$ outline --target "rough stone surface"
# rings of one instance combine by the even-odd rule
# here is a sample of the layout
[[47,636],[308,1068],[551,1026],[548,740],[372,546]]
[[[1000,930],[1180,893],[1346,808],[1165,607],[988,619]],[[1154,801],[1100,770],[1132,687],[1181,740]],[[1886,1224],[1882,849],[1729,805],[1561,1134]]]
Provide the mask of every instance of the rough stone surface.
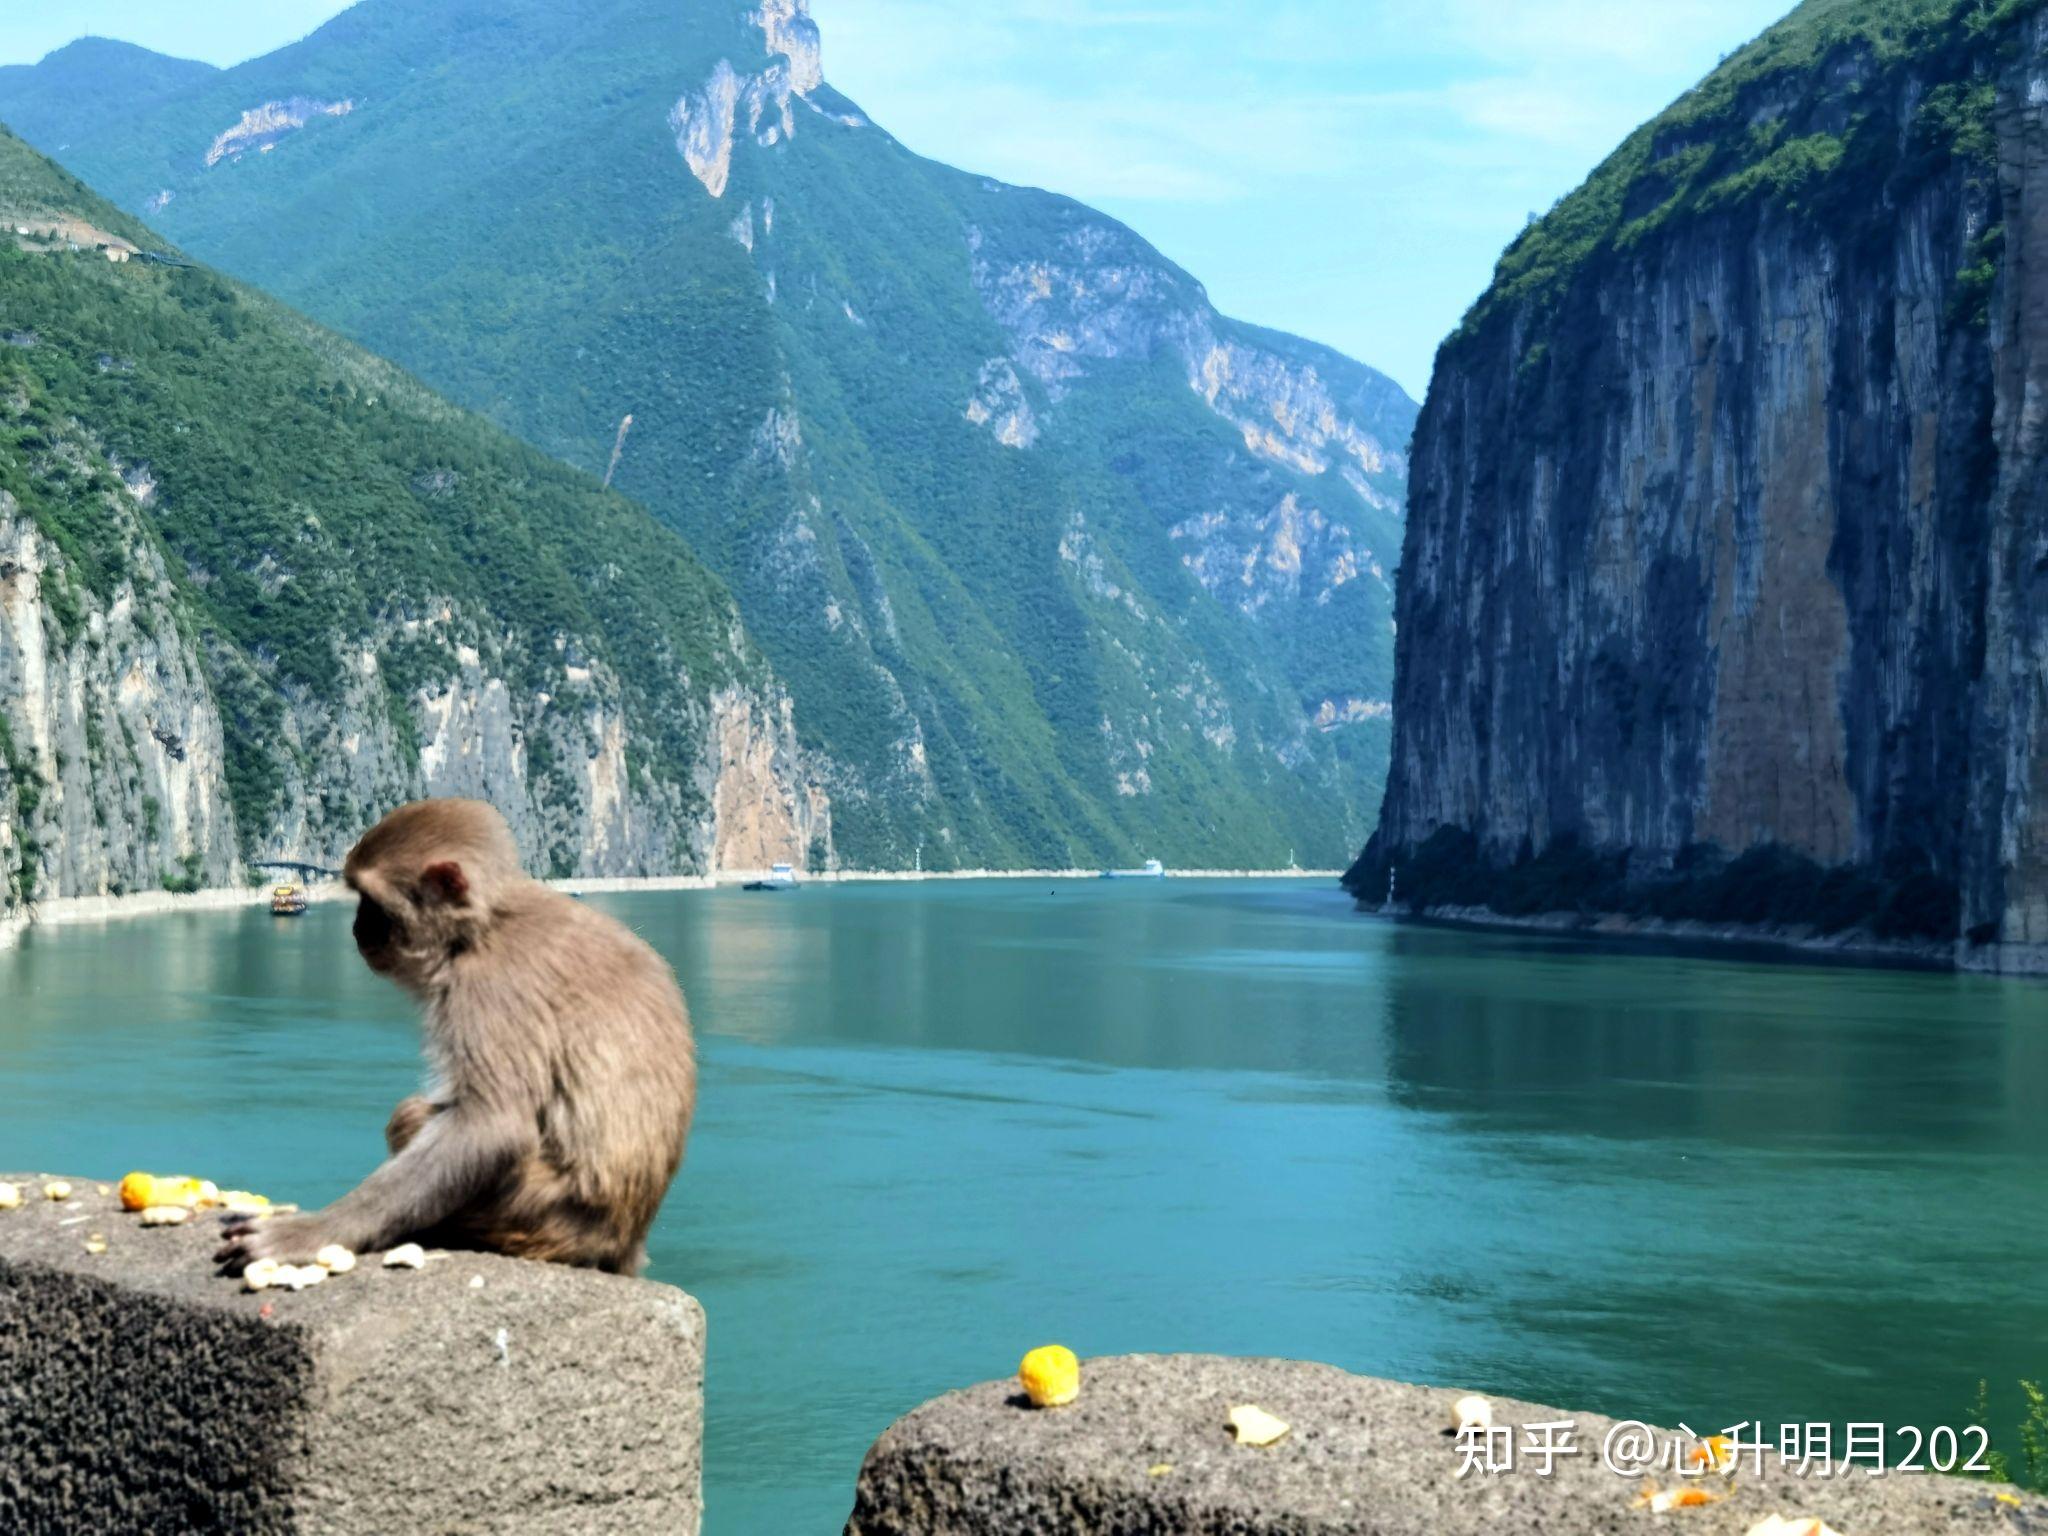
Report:
[[[1731,1536],[1774,1514],[1821,1517],[1845,1536],[1911,1536],[1919,1532],[2033,1530],[2048,1522],[2048,1499],[1984,1483],[1924,1475],[1801,1477],[1779,1470],[1775,1455],[1765,1457],[1763,1475],[1697,1481],[1728,1496],[1721,1503],[1657,1516],[1631,1506],[1642,1481],[1606,1470],[1598,1452],[1613,1420],[1494,1398],[1497,1426],[1573,1421],[1582,1454],[1558,1458],[1553,1476],[1538,1476],[1527,1461],[1511,1473],[1457,1477],[1462,1455],[1444,1424],[1457,1393],[1371,1379],[1312,1363],[1196,1356],[1130,1356],[1085,1362],[1079,1401],[1054,1411],[1029,1409],[1013,1381],[987,1383],[935,1400],[891,1426],[868,1454],[847,1536],[1166,1536],[1458,1536],[1462,1533],[1549,1533],[1553,1536],[1650,1536],[1669,1529],[1695,1536]],[[1264,1450],[1238,1445],[1227,1425],[1229,1409],[1244,1402],[1264,1407],[1293,1426],[1286,1438]]]
[[[77,1532],[696,1532],[700,1525],[704,1314],[695,1299],[668,1286],[484,1255],[445,1254],[420,1271],[384,1271],[373,1258],[311,1290],[248,1293],[213,1270],[217,1220],[206,1215],[178,1228],[144,1229],[94,1182],[74,1179],[75,1197],[63,1205],[41,1199],[42,1177],[6,1175],[30,1198],[0,1215],[0,1530],[15,1536]],[[87,1252],[92,1234],[106,1238],[105,1253]]]

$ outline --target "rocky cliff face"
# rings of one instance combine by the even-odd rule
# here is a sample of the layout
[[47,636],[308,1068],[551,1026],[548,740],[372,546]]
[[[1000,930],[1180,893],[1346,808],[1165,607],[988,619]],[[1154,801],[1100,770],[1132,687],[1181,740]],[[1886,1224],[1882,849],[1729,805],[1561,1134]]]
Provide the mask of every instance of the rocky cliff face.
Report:
[[[155,889],[163,879],[222,885],[236,876],[239,859],[225,780],[222,723],[202,667],[178,627],[175,595],[162,566],[131,526],[137,563],[110,598],[82,602],[68,634],[45,595],[45,583],[62,584],[63,557],[29,520],[12,495],[0,490],[0,776],[0,864],[6,870],[6,910],[39,896]],[[134,505],[125,495],[107,510],[133,523]]]
[[[445,404],[393,368],[199,267],[108,260],[92,247],[25,235],[0,247],[0,918],[38,899],[236,884],[276,861],[334,867],[366,825],[399,801],[431,795],[479,796],[506,813],[531,868],[544,875],[666,875],[831,859],[831,808],[797,742],[788,698],[746,639],[729,596],[646,512]],[[140,251],[161,243],[0,132],[0,228],[67,219]]]
[[[964,414],[1010,448],[1029,449],[1039,437],[1041,412],[1051,422],[1070,391],[1121,363],[1166,364],[1183,374],[1188,391],[1238,436],[1250,460],[1309,478],[1305,486],[1275,486],[1271,499],[1205,498],[1169,530],[1181,561],[1210,593],[1248,618],[1286,630],[1305,622],[1296,605],[1327,608],[1348,583],[1364,580],[1384,602],[1398,550],[1391,546],[1407,474],[1408,401],[1391,381],[1299,341],[1235,324],[1213,310],[1202,287],[1127,230],[1068,204],[1056,225],[999,219],[966,230],[976,291],[1011,343],[1009,353],[984,363]],[[1323,701],[1304,697],[1304,710],[1313,716]]]
[[[1388,710],[1391,593],[1413,405],[1390,380],[1326,349],[1229,320],[1212,307],[1202,286],[1122,225],[1062,198],[940,172],[948,205],[937,230],[906,230],[911,243],[935,233],[943,271],[964,251],[975,311],[946,313],[920,357],[954,392],[942,405],[1018,458],[1000,472],[1035,478],[1043,461],[1069,458],[1133,392],[1185,389],[1175,406],[1205,413],[1224,429],[1203,452],[1224,463],[1154,499],[1144,554],[1135,558],[1114,509],[1073,509],[1051,548],[1084,599],[1076,622],[1133,628],[1099,663],[1123,697],[1089,732],[1101,751],[1081,781],[1119,804],[1143,804],[1166,779],[1151,762],[1162,737],[1197,740],[1204,755],[1298,775],[1343,816],[1371,808]],[[827,85],[808,0],[772,0],[745,18],[768,61],[753,64],[754,37],[677,100],[667,116],[679,155],[712,198],[726,198],[736,176],[771,191],[742,203],[725,228],[755,266],[760,293],[811,335],[804,350],[835,350],[901,301],[831,231],[834,220],[788,162],[815,138],[855,160],[896,153],[884,134]],[[817,496],[802,418],[818,414],[802,361],[788,362],[750,457],[779,482],[784,512],[769,562],[778,605],[763,631],[809,651],[845,652],[869,694],[866,717],[888,723],[887,749],[840,767],[835,786],[845,807],[909,803],[950,851],[963,831],[932,768],[933,703],[910,667],[874,532]],[[1175,655],[1156,627],[1180,595],[1140,572],[1164,561],[1279,655],[1261,695],[1280,685],[1279,707],[1253,716],[1241,678],[1201,654]],[[1041,844],[1025,857],[1066,862],[1081,856]],[[1126,442],[1112,456],[1129,476],[1139,457]],[[1289,839],[1319,843],[1318,830],[1297,825]],[[839,387],[860,393],[868,381],[845,376]],[[1000,349],[962,353],[984,337]],[[749,576],[733,573],[745,601]]]
[[[732,589],[751,635],[792,695],[796,728],[832,795],[834,846],[861,867],[1075,866],[1139,861],[1239,867],[1334,861],[1366,835],[1383,782],[1392,676],[1392,596],[1413,404],[1386,378],[1336,352],[1220,316],[1196,280],[1111,218],[1063,198],[970,175],[911,154],[830,85],[808,0],[362,0],[300,44],[217,74],[129,116],[45,125],[74,170],[199,254],[301,306],[559,458],[602,473],[676,529]],[[35,81],[0,86],[1,115]]]
[[1014,382],[1016,367],[1036,379],[1051,401],[1058,403],[1077,381],[1115,361],[1170,359],[1183,371],[1188,389],[1240,434],[1246,451],[1269,463],[1317,476],[1335,470],[1365,504],[1398,515],[1399,503],[1388,491],[1399,488],[1407,472],[1408,402],[1392,381],[1300,340],[1234,324],[1211,308],[1204,289],[1129,230],[1071,204],[1058,204],[1030,219],[997,217],[966,229],[973,281],[990,315],[1010,338],[1011,355],[988,364]]
[[1418,430],[1399,596],[1394,758],[1381,828],[1351,876],[1355,890],[1378,901],[1392,869],[1407,900],[1530,911],[1573,906],[1957,940],[1966,963],[2038,966],[2048,954],[2048,739],[2042,387],[2048,371],[2048,28],[2032,3],[1986,7],[1939,0],[1898,33],[1883,6],[1804,6],[1643,132],[1505,256],[1497,283],[1442,351]]
[[561,669],[573,700],[528,691],[464,641],[449,642],[450,671],[393,707],[381,673],[395,652],[411,657],[438,632],[472,634],[493,628],[447,602],[425,617],[392,623],[351,656],[344,687],[325,698],[289,691],[271,739],[239,745],[279,778],[275,814],[258,827],[237,824],[220,706],[209,674],[221,668],[252,684],[255,663],[230,649],[206,657],[132,494],[109,493],[106,509],[132,553],[131,574],[105,599],[83,588],[54,544],[0,490],[0,864],[7,876],[0,917],[35,899],[226,885],[261,876],[266,860],[334,867],[374,815],[408,799],[449,794],[487,799],[504,812],[535,871],[560,876],[643,876],[745,869],[829,856],[830,802],[809,780],[785,696],[771,687],[731,685],[679,722],[702,743],[690,782],[664,785],[633,771],[627,746],[632,717],[612,669],[570,654]]

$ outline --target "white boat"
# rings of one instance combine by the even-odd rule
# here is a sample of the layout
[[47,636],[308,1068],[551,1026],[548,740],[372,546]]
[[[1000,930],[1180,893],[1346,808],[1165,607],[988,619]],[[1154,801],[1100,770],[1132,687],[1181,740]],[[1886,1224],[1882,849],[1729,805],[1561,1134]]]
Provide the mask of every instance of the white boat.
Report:
[[763,879],[746,882],[743,888],[750,891],[771,891],[796,889],[799,881],[790,863],[778,863],[773,866],[769,875]]
[[1165,870],[1162,862],[1157,859],[1148,859],[1140,869],[1114,869],[1101,871],[1101,879],[1161,879],[1165,877]]

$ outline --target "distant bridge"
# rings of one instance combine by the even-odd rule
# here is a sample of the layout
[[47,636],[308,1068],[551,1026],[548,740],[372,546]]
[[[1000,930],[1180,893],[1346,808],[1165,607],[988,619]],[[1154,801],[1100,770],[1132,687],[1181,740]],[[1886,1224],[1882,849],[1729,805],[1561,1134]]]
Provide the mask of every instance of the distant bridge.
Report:
[[306,879],[322,878],[331,880],[341,878],[340,870],[303,862],[280,860],[250,861],[253,869],[278,871],[295,873]]

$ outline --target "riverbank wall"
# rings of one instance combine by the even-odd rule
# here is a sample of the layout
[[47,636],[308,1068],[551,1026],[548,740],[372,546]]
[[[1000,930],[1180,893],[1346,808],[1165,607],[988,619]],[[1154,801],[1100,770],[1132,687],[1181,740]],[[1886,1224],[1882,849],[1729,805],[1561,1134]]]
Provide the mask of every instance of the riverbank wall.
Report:
[[180,1227],[144,1229],[103,1184],[72,1178],[70,1199],[43,1199],[43,1178],[6,1175],[29,1199],[0,1216],[0,1531],[251,1532],[695,1533],[700,1527],[705,1316],[695,1299],[670,1286],[490,1255],[431,1253],[423,1270],[385,1269],[373,1257],[309,1290],[248,1293],[211,1263],[219,1229],[208,1215]]
[[[1468,1438],[1499,1470],[1472,1467],[1449,1419],[1459,1393],[1370,1378],[1314,1363],[1185,1355],[1116,1357],[1083,1362],[1079,1398],[1063,1408],[1032,1409],[1011,1378],[952,1393],[917,1409],[883,1433],[864,1462],[845,1536],[1006,1536],[1057,1531],[1066,1536],[1500,1536],[1505,1533],[1635,1536],[1682,1528],[1690,1536],[1747,1536],[1773,1517],[1820,1520],[1841,1536],[2027,1531],[2048,1520],[2048,1499],[1999,1484],[1902,1471],[1879,1476],[1818,1460],[1798,1470],[1781,1461],[1777,1441],[1724,1476],[1691,1459],[1702,1444],[1678,1432],[1501,1398],[1491,1399],[1493,1433]],[[1257,1406],[1287,1426],[1272,1444],[1239,1443],[1231,1427],[1233,1409]],[[1659,1513],[1649,1495],[1693,1488],[1707,1500]],[[1690,1475],[1635,1464],[1635,1446],[1690,1464]]]
[[[33,926],[57,926],[106,922],[138,917],[233,910],[269,904],[272,886],[211,888],[187,893],[157,891],[57,898],[40,901],[28,910],[0,920],[0,950],[8,947]],[[309,888],[309,898],[322,901],[347,892],[337,883]]]
[[[32,926],[62,926],[182,913],[230,910],[267,905],[272,887],[267,883],[259,887],[212,888],[190,893],[153,892],[61,898],[38,902],[32,909],[0,920],[0,951],[15,943]],[[803,875],[799,883],[816,885],[932,881],[995,880],[1072,880],[1100,878],[1096,870],[847,871]],[[555,888],[576,895],[709,890],[769,877],[771,871],[727,870],[713,876],[574,878],[547,882]],[[1171,870],[1165,879],[1294,879],[1335,882],[1341,870]],[[304,887],[310,903],[353,899],[352,893],[338,881]]]

